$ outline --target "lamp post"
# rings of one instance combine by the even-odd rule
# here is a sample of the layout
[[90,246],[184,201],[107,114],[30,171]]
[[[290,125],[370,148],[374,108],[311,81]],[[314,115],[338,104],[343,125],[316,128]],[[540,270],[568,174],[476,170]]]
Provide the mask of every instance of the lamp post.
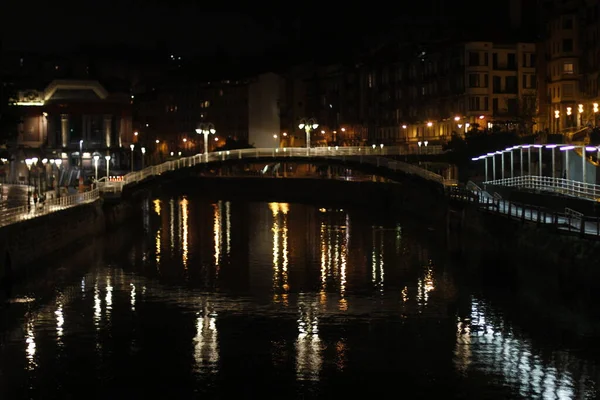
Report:
[[279,136],[276,134],[273,135],[274,141],[274,147],[278,148],[279,147],[278,138]]
[[98,161],[100,157],[99,155],[94,155],[93,157],[94,161],[95,171],[95,177],[96,183],[98,180]]
[[215,134],[216,132],[214,125],[211,123],[201,123],[197,129],[196,128],[196,133],[199,134],[203,134],[204,136],[204,148],[205,162],[208,162],[208,138],[209,134]]
[[318,124],[316,119],[315,118],[311,118],[307,119],[303,117],[298,125],[299,129],[304,129],[306,134],[306,146],[308,150],[311,146],[310,145],[310,135],[311,131],[318,128],[319,124]]
[[83,147],[83,140],[80,140],[79,143],[79,149],[80,147],[79,156],[80,161],[79,166],[81,170],[83,166],[82,161],[83,163],[83,151],[82,153]]
[[135,171],[134,170],[134,150],[135,146],[134,144],[130,144],[131,154],[131,172]]
[[141,168],[144,169],[144,161],[145,161],[144,159],[146,151],[146,148],[145,147],[141,147],[141,155],[142,153],[141,162]]
[[111,156],[110,155],[106,155],[105,157],[106,165],[106,179],[108,183],[109,177],[109,172]]

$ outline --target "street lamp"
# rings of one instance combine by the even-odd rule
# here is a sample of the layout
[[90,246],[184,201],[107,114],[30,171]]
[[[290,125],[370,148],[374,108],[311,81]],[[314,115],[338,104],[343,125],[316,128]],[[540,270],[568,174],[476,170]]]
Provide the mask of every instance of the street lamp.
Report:
[[199,134],[203,134],[204,136],[204,147],[205,161],[208,162],[208,135],[211,134],[215,134],[216,132],[214,125],[211,123],[200,123],[198,128],[196,129],[196,133]]
[[142,158],[141,165],[142,169],[144,169],[144,156],[146,152],[146,148],[145,147],[141,147]]
[[95,171],[95,180],[98,181],[98,161],[100,157],[99,155],[94,155],[93,157],[94,161]]
[[318,128],[319,124],[318,124],[316,119],[314,118],[310,118],[308,119],[302,118],[298,126],[300,130],[301,129],[304,129],[306,134],[306,147],[310,149],[310,135],[311,131]]
[[134,150],[135,146],[134,144],[130,144],[131,154],[131,172],[133,172],[134,168]]
[[106,163],[106,179],[108,183],[109,177],[109,172],[111,156],[109,155],[104,156]]
[[83,140],[80,140],[79,143],[80,150],[79,153],[80,164],[80,168],[81,170],[83,166],[82,162],[83,152],[82,153],[83,145]]
[[279,147],[278,139],[278,135],[276,134],[273,135],[273,136],[275,144],[274,148],[275,147]]

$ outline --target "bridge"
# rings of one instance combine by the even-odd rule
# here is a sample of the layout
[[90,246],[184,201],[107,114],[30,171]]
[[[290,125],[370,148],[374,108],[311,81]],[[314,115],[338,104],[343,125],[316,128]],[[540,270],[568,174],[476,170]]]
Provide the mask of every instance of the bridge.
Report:
[[180,158],[144,168],[124,175],[121,180],[107,180],[105,176],[97,182],[95,188],[90,191],[47,200],[41,207],[25,206],[6,209],[0,212],[0,227],[51,213],[75,206],[94,202],[104,195],[120,195],[126,187],[131,186],[171,171],[182,170],[203,165],[217,165],[221,163],[233,162],[298,161],[309,161],[320,160],[333,164],[339,164],[377,168],[419,178],[442,186],[455,185],[457,181],[446,179],[438,174],[408,163],[390,158],[396,156],[403,156],[419,154],[428,155],[442,154],[441,146],[430,146],[426,149],[414,149],[402,147],[339,147],[302,148],[264,148],[220,151]]
[[390,171],[418,177],[424,180],[444,186],[457,184],[455,180],[446,179],[438,174],[408,163],[393,159],[392,156],[408,155],[404,148],[392,147],[388,148],[368,147],[323,147],[319,148],[270,148],[231,150],[207,153],[181,158],[145,168],[139,171],[129,173],[118,181],[107,181],[105,177],[99,180],[98,185],[99,190],[104,193],[121,193],[126,186],[131,186],[155,176],[161,175],[167,172],[203,165],[215,165],[238,162],[246,163],[257,162],[266,162],[305,161],[312,162],[321,160],[333,164],[342,164],[358,166],[374,167]]

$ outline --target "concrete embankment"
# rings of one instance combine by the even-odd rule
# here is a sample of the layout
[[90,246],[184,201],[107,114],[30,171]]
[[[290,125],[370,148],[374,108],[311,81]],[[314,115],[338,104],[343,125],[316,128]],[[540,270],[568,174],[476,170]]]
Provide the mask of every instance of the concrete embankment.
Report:
[[496,287],[510,285],[524,306],[539,315],[543,315],[578,334],[587,334],[600,331],[600,325],[594,322],[600,300],[600,266],[597,261],[600,257],[600,241],[582,238],[577,235],[561,234],[546,226],[512,220],[497,214],[485,213],[471,205],[452,205],[447,216],[446,225],[449,250],[459,255],[463,266],[470,274],[479,276]]
[[56,258],[60,259],[65,253],[69,253],[87,243],[92,239],[102,235],[108,230],[125,222],[132,216],[136,214],[132,201],[110,201],[106,202],[99,200],[92,203],[80,205],[1,227],[0,232],[0,282],[22,278],[31,270],[48,264],[48,259]]

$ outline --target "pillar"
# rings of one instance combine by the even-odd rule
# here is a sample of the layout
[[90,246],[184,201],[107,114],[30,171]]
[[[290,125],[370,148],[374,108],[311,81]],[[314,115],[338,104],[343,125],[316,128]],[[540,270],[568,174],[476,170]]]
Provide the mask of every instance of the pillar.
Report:
[[61,114],[61,135],[62,147],[65,148],[67,147],[69,138],[69,121],[68,114]]
[[112,124],[112,115],[105,115],[104,118],[104,123],[105,143],[106,147],[109,148],[111,147]]

